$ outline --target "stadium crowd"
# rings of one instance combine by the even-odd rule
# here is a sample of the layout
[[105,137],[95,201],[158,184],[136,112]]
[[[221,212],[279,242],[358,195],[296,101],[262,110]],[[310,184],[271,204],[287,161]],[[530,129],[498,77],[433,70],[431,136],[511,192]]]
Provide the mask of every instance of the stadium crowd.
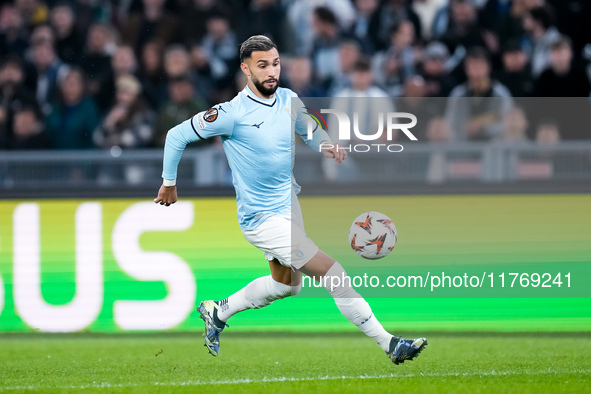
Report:
[[[545,106],[567,112],[563,101],[526,100],[517,98],[590,97],[591,2],[582,0],[153,0],[16,0],[0,5],[0,149],[93,149],[161,147],[169,128],[216,103],[231,99],[246,83],[238,67],[239,43],[253,34],[266,34],[276,42],[282,55],[282,84],[304,97],[448,97],[440,115],[449,122],[432,122],[421,137],[420,141],[473,140],[531,140],[548,143],[564,140],[590,139],[588,118],[572,127],[562,121],[570,117],[539,109]],[[586,99],[572,101],[585,105],[578,114],[590,112]],[[453,99],[461,97],[475,98],[468,102]],[[449,125],[464,118],[464,125]]]

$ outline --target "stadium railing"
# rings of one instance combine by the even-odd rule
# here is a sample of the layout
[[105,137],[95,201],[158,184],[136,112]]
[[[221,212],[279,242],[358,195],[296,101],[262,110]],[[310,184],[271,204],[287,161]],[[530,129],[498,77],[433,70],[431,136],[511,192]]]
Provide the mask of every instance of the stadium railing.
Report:
[[[346,185],[380,184],[391,185],[402,184],[491,184],[536,181],[545,182],[568,181],[588,184],[591,179],[591,141],[577,141],[545,146],[534,143],[475,143],[453,144],[406,143],[402,152],[394,153],[386,151],[350,154],[348,159],[340,167],[305,146],[297,146],[295,177],[301,185]],[[7,151],[0,153],[0,194],[7,198],[16,190],[21,195],[53,195],[55,191],[79,193],[106,190],[151,190],[161,185],[162,149],[136,150],[115,150],[108,151]],[[202,148],[190,148],[185,151],[179,167],[178,182],[188,188],[202,188],[206,190],[231,190],[231,176],[227,161],[220,146]]]

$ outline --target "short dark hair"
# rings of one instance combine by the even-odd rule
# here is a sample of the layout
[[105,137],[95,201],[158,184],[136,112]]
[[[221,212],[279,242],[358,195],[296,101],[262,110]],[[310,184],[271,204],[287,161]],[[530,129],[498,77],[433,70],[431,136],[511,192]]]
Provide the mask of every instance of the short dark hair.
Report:
[[522,45],[519,39],[513,38],[508,40],[506,44],[503,46],[502,51],[503,54],[519,52],[523,52],[524,50]]
[[550,27],[554,25],[554,17],[553,10],[547,6],[539,6],[530,8],[529,13],[532,19],[537,22],[540,23],[545,30],[549,29]]
[[42,116],[39,110],[33,106],[29,104],[27,104],[18,109],[15,113],[15,115],[21,113],[27,112],[32,113],[37,121],[39,121],[42,117]]
[[358,61],[357,59],[353,65],[352,70],[356,72],[367,72],[371,71],[371,64],[370,59],[364,56],[363,56],[358,59]]
[[1,61],[0,65],[0,69],[3,69],[8,66],[12,66],[18,68],[23,71],[24,71],[24,67],[22,59],[17,55],[11,54],[9,54]]
[[572,42],[571,40],[568,36],[564,35],[559,36],[556,40],[552,42],[551,47],[552,51],[564,48],[568,48],[572,49]]
[[335,13],[329,7],[323,6],[319,6],[313,10],[314,16],[318,18],[320,21],[334,25],[337,25],[338,23]]
[[487,50],[482,47],[475,46],[475,47],[470,48],[467,52],[465,57],[465,61],[473,59],[477,59],[482,60],[486,62],[490,65],[490,61],[489,56]]
[[253,52],[258,51],[268,51],[274,48],[277,48],[276,44],[269,38],[263,35],[256,35],[250,37],[241,44],[240,51],[240,61],[243,62],[246,58],[250,58]]
[[175,76],[170,78],[169,81],[170,84],[183,83],[188,83],[192,85],[192,81],[189,75],[185,74],[180,74],[182,75]]

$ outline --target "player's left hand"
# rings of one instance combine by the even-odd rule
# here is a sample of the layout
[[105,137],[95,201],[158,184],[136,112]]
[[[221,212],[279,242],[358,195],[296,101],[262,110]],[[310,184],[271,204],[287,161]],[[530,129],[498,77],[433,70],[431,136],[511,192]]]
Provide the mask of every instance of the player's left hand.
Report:
[[178,199],[176,186],[166,186],[162,185],[159,190],[157,198],[154,199],[154,202],[161,205],[169,206],[175,203]]
[[339,165],[347,156],[347,151],[339,144],[332,144],[330,145],[322,148],[322,152],[325,157],[330,158],[334,158]]

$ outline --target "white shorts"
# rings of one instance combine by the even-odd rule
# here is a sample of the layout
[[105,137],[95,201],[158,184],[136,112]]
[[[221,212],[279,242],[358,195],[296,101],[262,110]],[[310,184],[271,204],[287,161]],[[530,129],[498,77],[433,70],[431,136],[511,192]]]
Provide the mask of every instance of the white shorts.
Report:
[[302,268],[309,260],[317,254],[319,250],[312,240],[306,236],[301,209],[297,198],[292,198],[292,212],[284,215],[275,215],[268,218],[256,228],[252,230],[243,230],[244,237],[254,246],[263,251],[266,259],[269,260],[277,259],[284,266],[289,267],[295,270]]

